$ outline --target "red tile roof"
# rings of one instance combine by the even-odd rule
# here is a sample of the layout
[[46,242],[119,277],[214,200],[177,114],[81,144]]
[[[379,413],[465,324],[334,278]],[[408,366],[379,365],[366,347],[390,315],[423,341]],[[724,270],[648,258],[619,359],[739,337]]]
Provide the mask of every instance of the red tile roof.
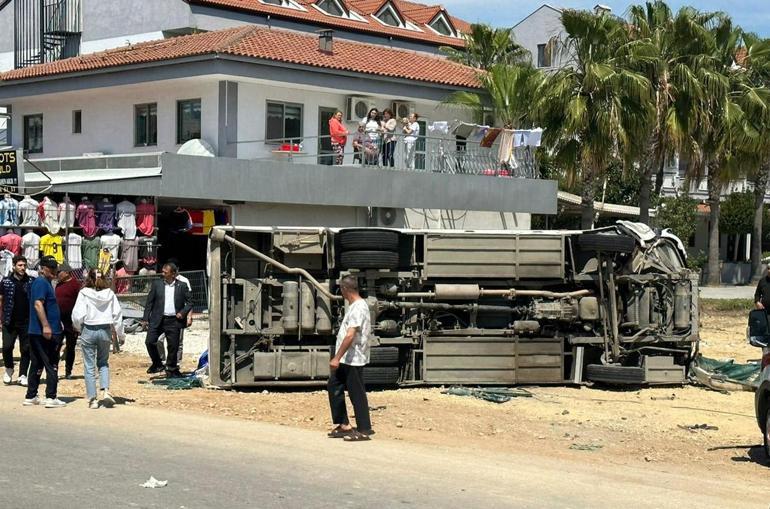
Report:
[[4,82],[39,77],[83,72],[205,55],[231,55],[374,75],[392,77],[459,87],[478,88],[477,70],[439,57],[416,52],[335,39],[333,55],[319,51],[317,37],[303,33],[249,26],[242,27],[147,42],[44,64],[17,69],[0,74],[0,81]]
[[[422,42],[437,46],[444,45],[461,48],[465,44],[462,38],[449,37],[438,34],[426,26],[443,7],[437,6],[428,6],[404,0],[393,0],[394,4],[405,18],[421,29],[418,31],[384,25],[370,17],[386,0],[381,0],[377,6],[372,7],[376,2],[372,0],[337,0],[348,9],[358,14],[368,21],[361,21],[327,15],[312,6],[318,0],[292,0],[305,9],[301,10],[263,3],[258,0],[186,0],[191,4],[232,9],[257,14],[269,15],[273,17],[311,23],[315,25],[384,36],[391,36],[395,38]],[[447,15],[454,26],[459,32],[468,32],[470,25],[466,22]]]

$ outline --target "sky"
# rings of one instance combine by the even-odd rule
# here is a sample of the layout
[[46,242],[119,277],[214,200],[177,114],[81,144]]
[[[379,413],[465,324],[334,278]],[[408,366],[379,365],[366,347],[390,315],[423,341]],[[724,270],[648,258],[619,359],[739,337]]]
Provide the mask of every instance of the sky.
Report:
[[[623,16],[632,3],[642,4],[643,0],[635,1],[595,0],[591,1],[579,0],[555,0],[551,2],[514,0],[442,0],[435,2],[422,0],[422,3],[441,3],[453,15],[469,22],[483,22],[499,27],[509,27],[516,24],[544,3],[557,7],[591,9],[598,3],[611,7],[615,14]],[[710,11],[722,11],[730,14],[735,22],[746,30],[755,32],[765,37],[770,37],[770,0],[756,0],[724,1],[712,0],[684,1],[669,0],[668,4],[675,10],[686,5],[692,5],[701,10]]]

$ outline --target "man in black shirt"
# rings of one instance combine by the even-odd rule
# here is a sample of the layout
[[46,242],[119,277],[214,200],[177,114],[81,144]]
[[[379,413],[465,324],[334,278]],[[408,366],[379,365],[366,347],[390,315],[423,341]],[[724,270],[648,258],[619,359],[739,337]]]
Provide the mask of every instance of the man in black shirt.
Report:
[[3,279],[0,283],[0,321],[2,321],[2,351],[5,370],[2,381],[6,384],[11,384],[14,370],[13,353],[16,340],[18,337],[21,355],[19,370],[19,384],[27,386],[27,373],[30,362],[30,350],[27,330],[29,321],[29,289],[33,279],[26,274],[27,260],[22,256],[15,256],[12,261],[13,265],[13,271],[11,275]]
[[770,312],[770,266],[769,264],[765,277],[761,278],[757,286],[754,297],[755,307],[758,309],[763,309]]

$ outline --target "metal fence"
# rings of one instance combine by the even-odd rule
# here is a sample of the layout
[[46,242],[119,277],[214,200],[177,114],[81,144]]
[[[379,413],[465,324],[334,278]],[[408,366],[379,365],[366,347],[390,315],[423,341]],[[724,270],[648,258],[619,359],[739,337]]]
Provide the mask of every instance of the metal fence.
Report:
[[[120,277],[113,279],[113,287],[124,308],[139,310],[143,310],[152,282],[160,278],[160,274],[152,275]],[[193,313],[200,313],[208,310],[208,279],[205,271],[185,271],[178,274],[187,278],[190,282]]]

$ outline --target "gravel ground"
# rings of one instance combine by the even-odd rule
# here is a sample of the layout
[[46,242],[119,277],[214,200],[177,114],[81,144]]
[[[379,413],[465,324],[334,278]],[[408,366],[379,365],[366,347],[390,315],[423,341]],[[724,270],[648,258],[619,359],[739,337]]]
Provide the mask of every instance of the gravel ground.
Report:
[[[192,326],[185,330],[183,347],[184,355],[193,357],[197,360],[201,353],[208,349],[209,331],[209,323],[207,315],[202,315],[193,319]],[[146,354],[145,340],[146,336],[146,331],[133,334],[127,334],[125,343],[121,348],[124,352],[136,354]]]

